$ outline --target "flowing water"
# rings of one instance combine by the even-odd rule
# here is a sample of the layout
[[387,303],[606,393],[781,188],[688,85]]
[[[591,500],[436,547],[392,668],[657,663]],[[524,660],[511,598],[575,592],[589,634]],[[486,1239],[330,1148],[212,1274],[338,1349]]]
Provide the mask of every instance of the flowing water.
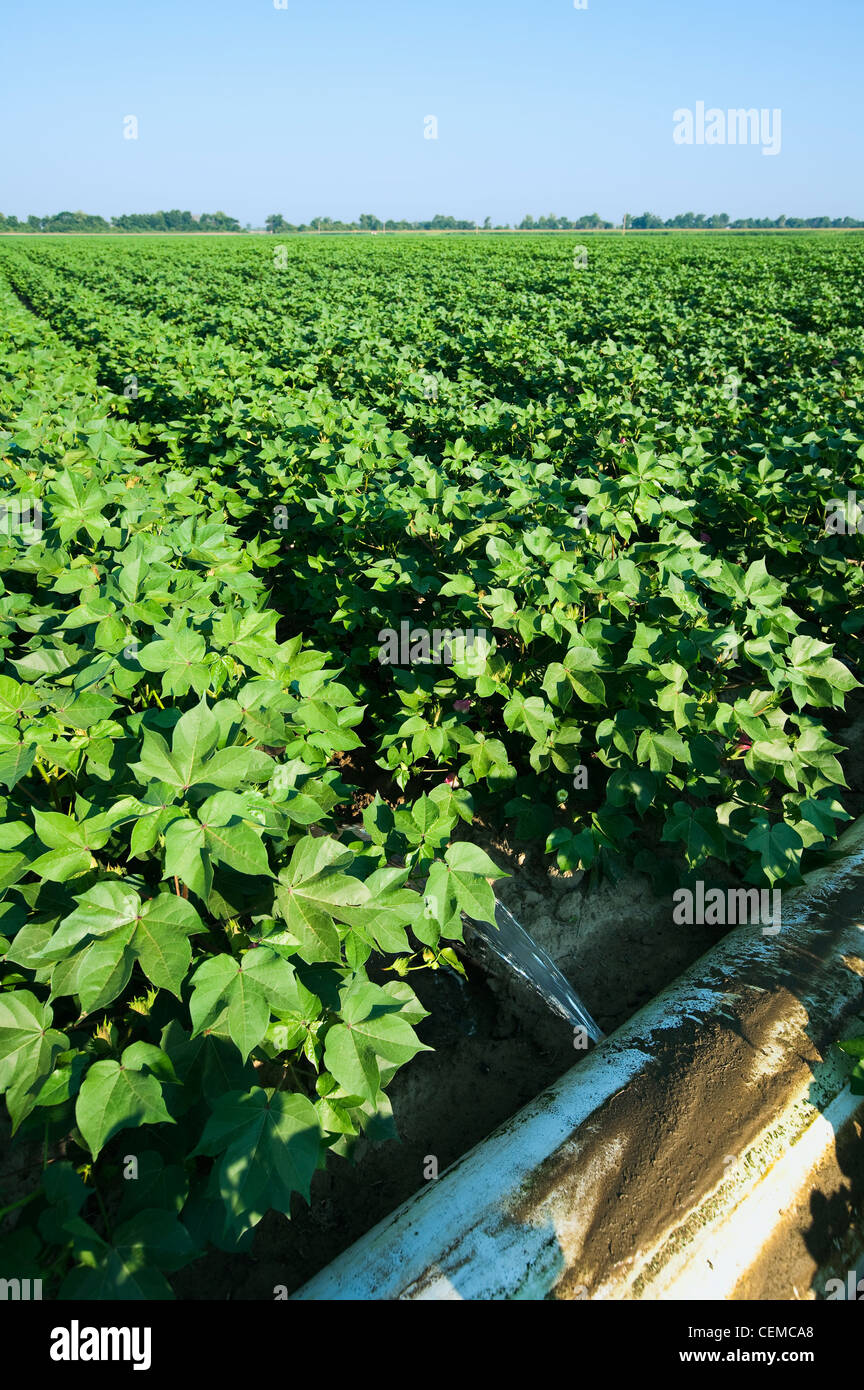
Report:
[[502,960],[544,998],[549,1007],[573,1025],[583,1027],[591,1040],[596,1043],[602,1040],[604,1035],[576,993],[548,955],[534,940],[505,906],[496,899],[495,913],[496,925],[466,918],[473,932],[481,939],[491,952]]

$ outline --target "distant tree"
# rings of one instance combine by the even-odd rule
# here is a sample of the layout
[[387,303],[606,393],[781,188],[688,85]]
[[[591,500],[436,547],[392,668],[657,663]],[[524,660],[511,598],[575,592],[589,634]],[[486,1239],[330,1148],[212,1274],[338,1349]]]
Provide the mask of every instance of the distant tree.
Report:
[[596,229],[610,229],[613,224],[609,222],[602,220],[596,212],[589,215],[585,215],[577,219],[573,225],[574,228],[579,230]]
[[189,230],[193,229],[195,225],[192,218],[191,212],[187,210],[183,211],[177,209],[164,212],[165,224],[167,229],[172,230]]
[[82,209],[74,212],[64,211],[44,219],[42,223],[43,230],[54,232],[66,232],[70,231],[89,232],[106,231],[110,230],[110,224],[98,215],[85,213]]
[[281,214],[271,214],[266,218],[265,223],[266,228],[269,233],[275,234],[286,229],[286,224],[284,218]]
[[203,231],[240,231],[240,225],[237,219],[231,218],[224,211],[220,210],[214,213],[202,213],[198,223],[199,229]]

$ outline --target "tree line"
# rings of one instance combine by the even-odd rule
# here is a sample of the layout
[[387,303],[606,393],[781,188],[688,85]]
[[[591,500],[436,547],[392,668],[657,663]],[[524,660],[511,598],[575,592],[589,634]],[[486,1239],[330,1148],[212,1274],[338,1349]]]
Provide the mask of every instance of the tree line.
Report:
[[[221,211],[193,216],[190,211],[175,210],[126,214],[106,220],[101,215],[67,211],[44,217],[30,216],[21,222],[16,216],[0,214],[0,232],[81,232],[102,233],[122,231],[179,232],[238,232],[254,230],[249,223],[242,227],[238,220]],[[617,226],[593,213],[573,220],[553,214],[536,218],[528,214],[514,228],[509,224],[493,224],[488,216],[481,222],[437,214],[426,221],[383,220],[372,214],[362,214],[356,221],[348,222],[318,216],[308,223],[292,224],[279,213],[266,217],[266,230],[274,235],[299,232],[485,230],[610,230]],[[770,229],[774,228],[837,229],[864,227],[864,221],[847,216],[842,218],[814,217],[743,218],[732,221],[726,213],[706,215],[687,212],[665,220],[649,211],[637,216],[625,215],[626,227],[634,229]]]
[[201,232],[216,231],[244,231],[238,221],[221,211],[193,216],[190,211],[171,210],[139,214],[129,214],[113,217],[108,221],[99,215],[76,211],[65,211],[42,218],[32,215],[22,222],[14,215],[5,216],[0,212],[0,231],[33,232],[58,232],[167,231]]
[[782,215],[775,219],[765,218],[744,218],[731,221],[726,213],[708,215],[689,212],[664,220],[652,213],[646,212],[633,218],[627,215],[627,226],[636,229],[701,229],[740,229],[803,228],[864,228],[864,221],[850,217],[832,219],[826,216],[809,218],[789,217]]

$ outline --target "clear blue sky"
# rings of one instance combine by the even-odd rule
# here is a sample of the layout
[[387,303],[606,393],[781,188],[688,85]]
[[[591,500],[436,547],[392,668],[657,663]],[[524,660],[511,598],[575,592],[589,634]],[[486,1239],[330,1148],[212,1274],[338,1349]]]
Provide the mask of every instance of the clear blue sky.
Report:
[[[588,0],[588,9],[576,10],[572,0],[289,0],[281,10],[270,0],[89,0],[48,6],[29,0],[4,0],[0,210],[21,217],[69,209],[111,214],[173,207],[226,212],[258,226],[270,211],[297,223],[321,214],[349,220],[363,212],[415,220],[440,213],[511,223],[525,215],[598,213],[612,221],[650,209],[665,217],[686,210],[744,215],[864,215],[864,0]],[[782,109],[782,152],[765,157],[759,147],[675,145],[672,112],[702,100],[708,106]],[[138,116],[139,140],[123,139],[123,117]],[[423,139],[425,116],[438,117],[438,140]]]

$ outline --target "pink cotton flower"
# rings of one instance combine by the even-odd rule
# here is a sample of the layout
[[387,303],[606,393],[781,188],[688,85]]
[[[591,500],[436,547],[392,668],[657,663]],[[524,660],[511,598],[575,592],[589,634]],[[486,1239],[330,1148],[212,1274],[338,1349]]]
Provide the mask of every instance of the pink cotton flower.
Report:
[[448,775],[445,779],[446,785],[453,787],[458,787],[459,784],[458,779],[455,775]]
[[472,705],[472,702],[470,698],[461,698],[463,699],[458,699],[453,702],[453,708],[458,711],[464,712],[470,709]]
[[703,530],[700,534],[700,539],[702,543],[707,544],[711,544],[711,534]]

